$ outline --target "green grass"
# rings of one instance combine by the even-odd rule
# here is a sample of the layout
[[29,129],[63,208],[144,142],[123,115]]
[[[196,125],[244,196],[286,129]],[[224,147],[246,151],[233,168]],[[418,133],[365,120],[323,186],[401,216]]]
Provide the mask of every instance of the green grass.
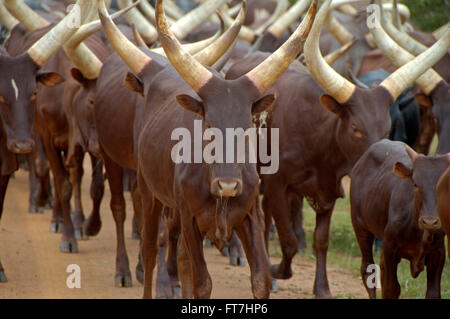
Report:
[[[342,269],[350,270],[355,278],[360,278],[360,270],[361,256],[351,222],[349,198],[348,196],[344,199],[338,199],[332,218],[330,230],[330,241],[328,253],[328,265],[332,265]],[[399,282],[402,288],[401,294],[401,298],[424,298],[426,290],[426,271],[424,271],[415,279],[411,277],[410,270],[409,261],[402,260],[398,269],[398,276]],[[308,246],[306,251],[300,255],[307,258],[315,259],[312,248],[313,238],[313,233],[315,225],[315,213],[305,201],[304,208],[304,225]],[[441,281],[441,288],[442,298],[450,299],[450,264],[447,257]],[[277,241],[271,245],[271,255],[281,257],[281,250]],[[350,295],[340,295],[335,298],[355,298]],[[379,264],[379,256],[375,254],[375,262]],[[378,298],[382,294],[378,289]]]

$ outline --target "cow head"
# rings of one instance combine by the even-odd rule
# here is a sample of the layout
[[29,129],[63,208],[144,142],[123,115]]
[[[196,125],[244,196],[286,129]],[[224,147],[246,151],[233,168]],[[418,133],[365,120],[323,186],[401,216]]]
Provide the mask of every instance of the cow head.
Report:
[[95,116],[94,111],[96,87],[97,79],[87,79],[80,70],[74,67],[71,71],[72,77],[77,81],[80,86],[79,90],[76,92],[68,109],[68,119],[71,119],[69,126],[70,137],[69,138],[69,151],[67,157],[68,163],[70,166],[74,152],[77,147],[81,147],[85,151],[89,152],[97,157],[101,157],[100,147],[95,122]]
[[[342,150],[353,164],[371,144],[387,136],[390,128],[389,108],[400,94],[413,82],[428,69],[435,64],[448,48],[445,43],[440,46],[431,48],[429,54],[418,57],[403,66],[393,73],[381,83],[368,89],[359,88],[333,70],[325,61],[320,53],[319,44],[320,32],[328,13],[331,1],[327,0],[323,4],[318,13],[305,46],[304,53],[307,67],[314,78],[328,94],[321,96],[320,100],[323,106],[340,118],[338,126],[337,139]],[[382,35],[383,31],[380,25],[370,30],[381,50],[385,53],[378,40]],[[396,55],[395,51],[389,55]]]
[[36,64],[32,58],[26,53],[17,57],[10,57],[5,52],[0,52],[0,115],[7,138],[7,147],[12,152],[20,154],[31,152],[34,146],[34,142],[32,134],[36,99],[37,83],[40,83],[46,86],[55,86],[63,81],[62,77],[56,73],[46,73],[40,72],[40,66]]
[[423,93],[416,94],[415,97],[419,104],[428,107],[432,107],[432,111],[435,119],[437,133],[439,138],[438,146],[436,152],[439,154],[443,154],[450,151],[450,86],[441,78],[432,92],[428,96]]
[[[44,73],[39,71],[44,65],[79,28],[79,25],[74,26],[72,22],[79,18],[84,19],[90,7],[89,0],[78,0],[68,15],[50,29],[24,53],[15,57],[10,57],[0,50],[0,115],[6,132],[8,149],[15,153],[28,153],[32,151],[34,144],[32,133],[38,82],[46,86],[54,86],[64,81],[62,77],[56,73]],[[5,2],[10,12],[31,32],[46,27],[50,27],[50,23],[35,13],[21,0],[13,1],[9,0]]]
[[415,211],[419,228],[430,231],[434,231],[441,228],[441,224],[438,213],[436,195],[436,189],[439,179],[444,172],[450,165],[450,153],[442,156],[430,157],[418,154],[407,146],[406,151],[411,161],[407,163],[400,161],[395,163],[393,171],[397,177],[407,179],[414,185],[414,199]]
[[[226,80],[218,73],[210,68],[203,66],[201,62],[192,56],[183,48],[170,29],[165,17],[162,1],[157,1],[156,8],[157,27],[160,41],[171,64],[184,80],[193,89],[192,93],[175,96],[178,104],[188,111],[198,114],[202,118],[204,127],[220,133],[224,137],[223,146],[223,154],[224,162],[230,150],[225,148],[229,139],[234,138],[227,135],[227,129],[240,129],[245,130],[252,125],[252,115],[262,112],[269,108],[275,101],[275,96],[263,94],[289,66],[301,50],[303,42],[308,34],[314,18],[317,2],[313,2],[306,17],[296,31],[286,43],[263,63],[242,77],[231,81]],[[146,78],[147,71],[155,61],[143,53],[120,34],[108,16],[103,6],[100,16],[108,37],[116,50],[128,65],[142,80],[131,76],[127,76],[127,86],[145,94]],[[237,163],[236,158],[229,163],[221,163],[215,162],[208,165],[210,176],[210,189],[212,195],[222,197],[232,197],[239,196],[243,190],[243,164]],[[236,20],[242,24],[245,16],[245,2]],[[255,182],[254,189],[257,189],[257,178],[256,165],[253,165],[252,175]],[[238,29],[234,37],[239,33]]]

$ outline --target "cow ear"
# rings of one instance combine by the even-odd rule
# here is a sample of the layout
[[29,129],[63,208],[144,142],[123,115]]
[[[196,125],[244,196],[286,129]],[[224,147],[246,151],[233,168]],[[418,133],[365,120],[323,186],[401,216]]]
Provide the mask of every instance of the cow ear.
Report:
[[400,162],[396,162],[394,165],[394,167],[393,171],[394,175],[400,178],[411,178],[412,176],[412,170],[404,165],[404,164]]
[[133,74],[129,72],[127,72],[124,82],[125,86],[130,90],[138,93],[142,96],[144,96],[144,86],[142,81],[137,77]]
[[432,107],[433,105],[433,104],[430,98],[424,94],[422,93],[416,93],[414,97],[417,103],[420,105],[428,107]]
[[36,77],[36,81],[41,83],[48,87],[52,87],[57,85],[65,81],[65,80],[62,76],[57,73],[51,72],[47,72],[49,73],[38,73]]
[[82,86],[85,88],[88,86],[88,79],[84,77],[80,70],[76,68],[72,68],[71,70],[71,74],[74,79]]
[[274,94],[271,94],[267,95],[255,102],[252,107],[252,114],[258,114],[265,111],[271,107],[274,103],[276,99],[275,95]]
[[333,97],[327,94],[323,94],[322,96],[321,94],[320,100],[321,104],[329,111],[333,113],[339,117],[341,117],[343,108]]
[[202,102],[194,98],[189,95],[181,94],[183,95],[177,95],[176,98],[177,102],[185,109],[191,112],[198,114],[203,117],[204,115],[204,107]]

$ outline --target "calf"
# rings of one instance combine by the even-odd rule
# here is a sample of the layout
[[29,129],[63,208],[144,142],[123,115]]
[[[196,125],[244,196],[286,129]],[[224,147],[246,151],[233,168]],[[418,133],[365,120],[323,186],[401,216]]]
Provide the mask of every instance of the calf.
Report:
[[436,189],[439,178],[450,165],[450,154],[434,157],[419,155],[402,142],[383,140],[372,145],[356,164],[351,173],[351,189],[350,194],[352,222],[362,254],[361,275],[370,298],[376,298],[376,288],[368,282],[370,274],[368,267],[374,263],[372,252],[374,236],[383,240],[383,247],[381,259],[381,285],[383,298],[399,298],[400,288],[397,277],[397,267],[402,257],[410,261],[411,274],[415,279],[427,266],[427,287],[426,298],[441,298],[440,282],[445,260],[444,236],[437,210]]

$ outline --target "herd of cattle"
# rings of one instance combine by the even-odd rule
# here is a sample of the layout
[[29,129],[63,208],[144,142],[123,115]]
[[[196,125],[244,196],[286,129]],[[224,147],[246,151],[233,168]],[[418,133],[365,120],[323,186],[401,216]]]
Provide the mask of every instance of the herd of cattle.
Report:
[[[304,197],[317,214],[313,240],[317,266],[313,292],[317,298],[331,298],[326,268],[330,221],[336,199],[345,196],[341,181],[347,174],[351,179],[351,219],[362,254],[361,276],[370,298],[376,298],[375,287],[368,284],[368,266],[375,263],[372,254],[375,237],[383,240],[381,280],[382,298],[397,298],[401,295],[396,270],[402,257],[410,261],[413,278],[427,268],[427,298],[441,298],[441,278],[446,258],[444,238],[450,232],[450,29],[448,23],[433,33],[423,33],[410,25],[408,8],[400,3],[376,1],[324,0],[319,9],[317,0],[217,0],[139,0],[76,0],[44,1],[0,0],[1,45],[0,50],[0,198],[2,206],[10,176],[20,167],[28,167],[30,183],[30,213],[53,207],[50,231],[62,233],[60,251],[78,253],[77,241],[97,235],[101,229],[100,206],[104,191],[104,171],[110,187],[112,210],[117,232],[116,286],[124,287],[133,285],[124,236],[125,207],[124,190],[131,191],[135,215],[135,235],[142,241],[135,278],[144,284],[144,297],[152,297],[153,270],[158,264],[157,297],[210,298],[212,286],[202,248],[206,237],[222,251],[229,250],[231,264],[243,264],[242,247],[251,271],[251,285],[254,298],[268,298],[278,279],[291,278],[291,262],[298,250],[305,247],[302,225],[302,203]],[[172,159],[172,132],[181,126],[194,134],[194,120],[202,120],[203,131],[210,127],[225,133],[227,128],[279,128],[279,170],[273,174],[260,174],[260,163],[175,163]],[[89,153],[92,165],[91,195],[94,209],[85,220],[80,199],[84,154]],[[267,249],[273,218],[282,250],[282,262],[271,266]],[[427,156],[435,133],[439,136],[436,156]],[[0,283],[8,280],[0,262]],[[235,137],[223,134],[225,140]]]

